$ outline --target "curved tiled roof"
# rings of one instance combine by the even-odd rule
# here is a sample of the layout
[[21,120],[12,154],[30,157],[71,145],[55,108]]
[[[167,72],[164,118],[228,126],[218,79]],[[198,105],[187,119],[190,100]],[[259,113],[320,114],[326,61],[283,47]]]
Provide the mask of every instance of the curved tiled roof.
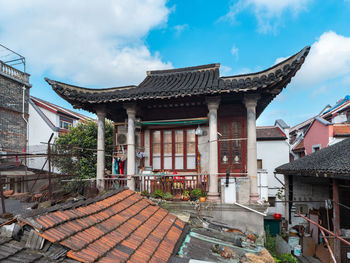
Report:
[[302,64],[309,51],[310,47],[305,47],[304,49],[280,63],[260,72],[235,76],[221,77],[219,71],[220,64],[213,64],[169,70],[148,71],[145,79],[137,86],[129,86],[105,89],[90,89],[71,85],[49,79],[45,79],[52,87],[56,93],[65,99],[76,107],[91,108],[86,106],[114,102],[141,101],[139,100],[173,98],[200,95],[213,95],[223,93],[232,93],[256,91],[259,90],[270,95],[261,99],[256,112],[261,112],[268,104],[290,81]]
[[282,174],[287,174],[307,176],[339,176],[337,177],[346,176],[350,176],[350,138],[320,150],[301,158],[289,163],[280,166],[275,169],[276,172]]

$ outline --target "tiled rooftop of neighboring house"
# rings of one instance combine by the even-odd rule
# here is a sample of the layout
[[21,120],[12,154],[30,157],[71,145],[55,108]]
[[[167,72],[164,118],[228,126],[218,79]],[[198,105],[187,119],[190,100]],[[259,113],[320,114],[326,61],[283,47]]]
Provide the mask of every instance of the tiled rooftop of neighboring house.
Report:
[[55,244],[59,244],[69,249],[67,256],[72,259],[83,262],[93,262],[97,261],[106,262],[168,262],[174,250],[184,231],[185,223],[173,215],[131,190],[123,189],[117,192],[113,192],[97,198],[61,206],[55,206],[42,211],[33,211],[19,217],[18,221],[23,224],[31,226],[45,239]]
[[257,140],[283,140],[287,139],[286,135],[285,134],[279,127],[273,126],[259,126],[261,127],[257,127]]
[[304,144],[304,140],[302,139],[292,150],[295,152],[301,151],[305,150]]
[[322,149],[306,156],[296,160],[290,163],[285,164],[276,168],[276,172],[284,174],[300,175],[321,176],[329,177],[333,176],[337,177],[338,176],[342,177],[349,176],[350,172],[350,137],[340,142]]
[[70,110],[54,104],[44,100],[31,96],[30,97],[30,98],[33,102],[39,106],[43,107],[47,109],[57,113],[61,113],[72,117],[76,119],[80,119],[86,121],[93,121],[93,119],[89,117],[84,115]]
[[337,124],[339,125],[334,125],[333,128],[333,136],[336,137],[346,137],[350,136],[350,126],[349,124],[345,124],[341,125]]

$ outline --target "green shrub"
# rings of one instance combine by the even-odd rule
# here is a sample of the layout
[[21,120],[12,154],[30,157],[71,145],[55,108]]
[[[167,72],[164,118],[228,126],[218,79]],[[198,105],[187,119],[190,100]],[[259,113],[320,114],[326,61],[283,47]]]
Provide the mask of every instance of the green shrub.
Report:
[[200,195],[201,197],[202,191],[200,188],[195,188],[197,189],[193,189],[191,192],[191,197],[197,199],[199,199]]
[[157,189],[152,193],[152,197],[155,198],[163,198],[164,194],[162,190],[158,189]]
[[297,263],[299,262],[298,259],[291,254],[282,254],[279,258],[281,263]]
[[184,190],[184,194],[182,195],[186,196],[189,196],[189,191],[188,190]]
[[144,196],[149,197],[150,195],[147,190],[145,190],[141,192],[141,195]]
[[165,200],[171,200],[173,197],[171,193],[170,192],[166,192],[163,197]]

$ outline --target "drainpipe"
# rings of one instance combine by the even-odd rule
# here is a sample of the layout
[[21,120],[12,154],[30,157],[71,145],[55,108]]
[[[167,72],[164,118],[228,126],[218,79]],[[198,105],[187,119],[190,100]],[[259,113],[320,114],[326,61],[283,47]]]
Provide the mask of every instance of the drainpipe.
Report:
[[[274,173],[274,177],[284,188],[284,200],[285,198],[284,202],[285,200],[284,205],[284,215],[286,219],[287,217],[287,193],[286,184],[281,181],[276,175],[278,173],[274,172],[273,175]],[[284,174],[284,182],[286,182],[286,177]]]
[[[28,124],[28,120],[26,120],[25,115],[25,95],[26,87],[24,86],[22,87],[23,91],[22,108],[22,117],[26,124],[26,132],[25,149],[25,153],[27,153],[29,134]],[[25,174],[27,177],[27,156],[25,156]],[[23,187],[23,192],[27,189],[24,189],[24,184]]]

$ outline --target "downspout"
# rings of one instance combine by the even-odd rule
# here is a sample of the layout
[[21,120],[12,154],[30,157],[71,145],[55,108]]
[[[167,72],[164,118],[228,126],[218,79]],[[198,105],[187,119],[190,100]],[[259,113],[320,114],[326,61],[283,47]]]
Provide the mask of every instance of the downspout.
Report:
[[[23,91],[22,109],[22,117],[26,124],[26,132],[25,149],[25,153],[27,153],[28,147],[29,132],[28,125],[28,120],[26,120],[25,115],[25,95],[26,87],[24,86],[22,87]],[[25,156],[25,175],[27,178],[27,156]],[[26,189],[23,189],[24,192]],[[24,184],[23,187],[24,188]]]
[[[287,204],[288,206],[287,199],[287,194],[286,183],[284,183],[275,175],[278,173],[274,172],[273,175],[274,173],[274,178],[283,186],[284,190],[284,215],[286,219],[287,217]],[[284,174],[284,182],[286,182],[286,177]]]

